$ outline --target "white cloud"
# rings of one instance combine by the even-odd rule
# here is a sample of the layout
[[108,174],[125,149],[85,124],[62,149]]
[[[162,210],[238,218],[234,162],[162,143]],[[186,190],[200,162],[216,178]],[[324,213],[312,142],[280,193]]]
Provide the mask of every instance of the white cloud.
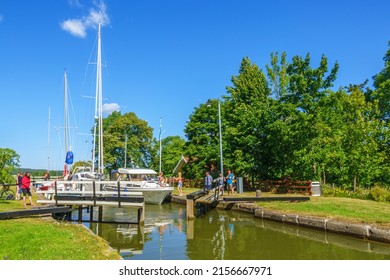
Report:
[[86,31],[91,28],[96,29],[99,23],[104,26],[110,23],[110,20],[107,14],[107,8],[104,2],[100,1],[101,2],[94,2],[95,7],[91,8],[88,15],[80,18],[66,20],[60,24],[62,29],[71,33],[72,35],[83,38],[87,35]]
[[71,33],[72,35],[83,38],[86,37],[86,28],[84,24],[83,24],[81,20],[74,19],[71,19],[64,21],[61,25],[62,28],[67,31]]
[[103,113],[108,114],[108,115],[115,111],[120,111],[120,105],[116,103],[105,103],[107,104],[103,104],[102,109]]
[[80,4],[79,0],[68,0],[69,5],[71,6],[82,7],[81,2]]

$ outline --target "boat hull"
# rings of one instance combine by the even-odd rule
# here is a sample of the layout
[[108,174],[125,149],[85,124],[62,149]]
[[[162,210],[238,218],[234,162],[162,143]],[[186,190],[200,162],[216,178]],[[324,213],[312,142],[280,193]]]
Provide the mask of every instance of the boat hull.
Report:
[[[125,195],[126,193],[130,194],[132,192],[138,192],[136,193],[142,192],[142,193],[144,197],[144,202],[147,204],[159,204],[163,203],[166,198],[172,193],[174,189],[171,187],[162,187],[152,188],[130,187],[121,187],[121,193]],[[107,186],[106,185],[105,190],[110,191],[117,191],[116,187]]]

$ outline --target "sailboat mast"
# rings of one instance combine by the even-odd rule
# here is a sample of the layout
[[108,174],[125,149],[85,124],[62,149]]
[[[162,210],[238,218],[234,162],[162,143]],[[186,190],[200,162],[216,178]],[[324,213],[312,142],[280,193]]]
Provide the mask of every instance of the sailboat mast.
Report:
[[104,173],[103,152],[103,131],[102,108],[102,73],[101,50],[101,25],[99,22],[98,29],[98,39],[97,60],[96,83],[96,94],[98,110],[98,166],[98,172],[102,174]]
[[68,130],[69,126],[68,111],[68,91],[67,74],[65,69],[64,72],[64,122],[65,140],[65,154],[67,153],[69,146],[69,134]]
[[159,139],[159,172],[163,171],[162,170],[162,121],[160,117],[160,122]]
[[125,139],[125,145],[124,149],[125,148],[124,163],[124,168],[127,168],[127,143],[128,137],[126,132]]
[[50,129],[51,113],[50,108],[49,106],[48,117],[48,169],[46,170],[50,171],[50,135],[51,137],[50,133]]

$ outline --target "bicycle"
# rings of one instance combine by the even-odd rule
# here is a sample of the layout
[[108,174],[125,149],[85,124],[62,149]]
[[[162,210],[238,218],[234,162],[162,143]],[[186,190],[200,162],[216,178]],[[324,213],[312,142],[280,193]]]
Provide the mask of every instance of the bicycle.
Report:
[[2,184],[2,190],[0,192],[0,199],[3,199],[10,200],[14,199],[15,195],[14,191],[10,189],[10,186],[3,183]]

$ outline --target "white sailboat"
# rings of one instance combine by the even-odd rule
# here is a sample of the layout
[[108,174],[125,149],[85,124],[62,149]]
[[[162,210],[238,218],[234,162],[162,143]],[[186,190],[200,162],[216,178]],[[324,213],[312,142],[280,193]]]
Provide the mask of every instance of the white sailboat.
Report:
[[[98,42],[97,47],[96,72],[95,105],[94,127],[93,136],[92,167],[83,166],[76,169],[73,175],[73,179],[78,181],[91,180],[101,180],[104,175],[103,148],[103,140],[102,99],[102,73],[101,50],[101,25],[99,22],[98,29]],[[94,167],[97,160],[97,168]],[[96,150],[96,145],[97,147],[97,153]]]
[[[143,192],[145,203],[149,203],[158,204],[163,202],[167,196],[171,194],[173,190],[173,187],[165,186],[160,186],[155,179],[156,172],[152,170],[147,170],[147,174],[143,173],[145,169],[140,173],[140,169],[132,169],[122,168],[118,170],[122,176],[123,175],[127,176],[126,182],[119,183],[122,189],[127,192]],[[94,137],[93,156],[92,163],[93,161],[92,173],[104,174],[103,145],[103,129],[102,106],[102,71],[101,48],[101,26],[99,22],[98,31],[97,60],[96,81],[96,93],[95,114]],[[107,190],[112,190],[117,188],[117,184],[114,182],[111,184],[107,184],[105,188]],[[97,166],[96,171],[93,163],[97,162]],[[97,154],[97,159],[95,158],[95,154]],[[117,179],[120,180],[121,176]],[[98,151],[96,152],[96,147]]]
[[94,142],[92,160],[93,165],[92,166],[92,172],[95,172],[95,164],[96,146],[95,142],[97,139],[97,149],[98,147],[97,156],[97,168],[96,173],[104,174],[103,148],[103,129],[102,106],[102,71],[101,48],[101,25],[99,22],[98,29],[98,41],[97,50],[96,73],[96,89],[95,110],[95,114],[94,133],[93,138],[94,136]]

